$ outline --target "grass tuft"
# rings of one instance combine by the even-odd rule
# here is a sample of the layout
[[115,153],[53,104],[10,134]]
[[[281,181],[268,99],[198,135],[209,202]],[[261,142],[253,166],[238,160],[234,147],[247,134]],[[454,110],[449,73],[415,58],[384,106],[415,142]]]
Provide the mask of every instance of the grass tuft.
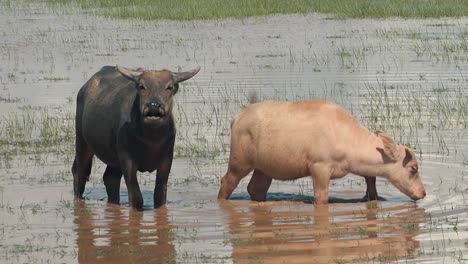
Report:
[[19,112],[0,117],[0,169],[4,166],[8,167],[8,163],[17,155],[32,156],[40,163],[44,160],[43,156],[48,153],[57,155],[63,158],[64,162],[68,162],[74,153],[73,143],[75,135],[74,126],[74,113],[68,110],[61,108],[54,109],[44,108],[38,109],[31,107],[25,107]]

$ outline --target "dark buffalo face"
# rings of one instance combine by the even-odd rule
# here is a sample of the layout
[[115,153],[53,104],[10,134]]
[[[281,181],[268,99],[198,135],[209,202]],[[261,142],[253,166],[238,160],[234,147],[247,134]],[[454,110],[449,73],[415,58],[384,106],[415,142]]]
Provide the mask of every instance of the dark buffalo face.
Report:
[[117,67],[121,74],[135,82],[135,86],[138,90],[140,111],[144,124],[156,124],[165,120],[167,116],[171,114],[173,103],[173,97],[177,92],[179,87],[179,83],[191,78],[199,71],[199,67],[191,71],[185,72],[179,72],[175,73],[167,70],[157,71],[135,71],[127,69],[123,67],[117,66]]

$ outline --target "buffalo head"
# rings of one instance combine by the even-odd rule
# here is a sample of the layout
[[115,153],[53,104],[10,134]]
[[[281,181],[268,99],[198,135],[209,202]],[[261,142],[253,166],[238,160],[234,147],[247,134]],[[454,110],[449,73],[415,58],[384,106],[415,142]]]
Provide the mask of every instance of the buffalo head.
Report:
[[127,78],[135,82],[135,87],[138,91],[139,107],[144,124],[156,124],[164,120],[171,113],[173,105],[173,97],[177,92],[179,87],[179,83],[189,79],[199,72],[200,66],[191,71],[183,72],[172,72],[168,70],[156,71],[146,71],[132,70],[119,66],[117,66],[118,71]]

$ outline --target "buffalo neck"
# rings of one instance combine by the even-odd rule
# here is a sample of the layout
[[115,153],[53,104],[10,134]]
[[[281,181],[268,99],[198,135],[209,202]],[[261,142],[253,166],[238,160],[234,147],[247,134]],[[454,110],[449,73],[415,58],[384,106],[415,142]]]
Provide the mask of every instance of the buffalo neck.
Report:
[[143,122],[141,122],[141,133],[139,133],[141,140],[148,143],[152,142],[156,143],[171,138],[175,136],[175,126],[172,114],[169,114],[163,118],[165,119],[157,123],[153,124],[146,124]]
[[383,148],[383,144],[381,139],[373,134],[369,132],[358,141],[355,147],[355,151],[350,159],[352,160],[349,164],[349,171],[354,174],[362,176],[382,176],[387,178],[391,170],[394,163],[384,160],[382,152]]

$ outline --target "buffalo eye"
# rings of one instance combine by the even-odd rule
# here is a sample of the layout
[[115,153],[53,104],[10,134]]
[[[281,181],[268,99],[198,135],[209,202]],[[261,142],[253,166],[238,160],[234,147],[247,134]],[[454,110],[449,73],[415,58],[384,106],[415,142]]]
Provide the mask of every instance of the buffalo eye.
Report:
[[145,90],[146,89],[144,85],[140,84],[139,85],[139,89],[141,90]]
[[168,85],[166,89],[171,90],[175,89],[174,88],[174,86],[172,85]]

